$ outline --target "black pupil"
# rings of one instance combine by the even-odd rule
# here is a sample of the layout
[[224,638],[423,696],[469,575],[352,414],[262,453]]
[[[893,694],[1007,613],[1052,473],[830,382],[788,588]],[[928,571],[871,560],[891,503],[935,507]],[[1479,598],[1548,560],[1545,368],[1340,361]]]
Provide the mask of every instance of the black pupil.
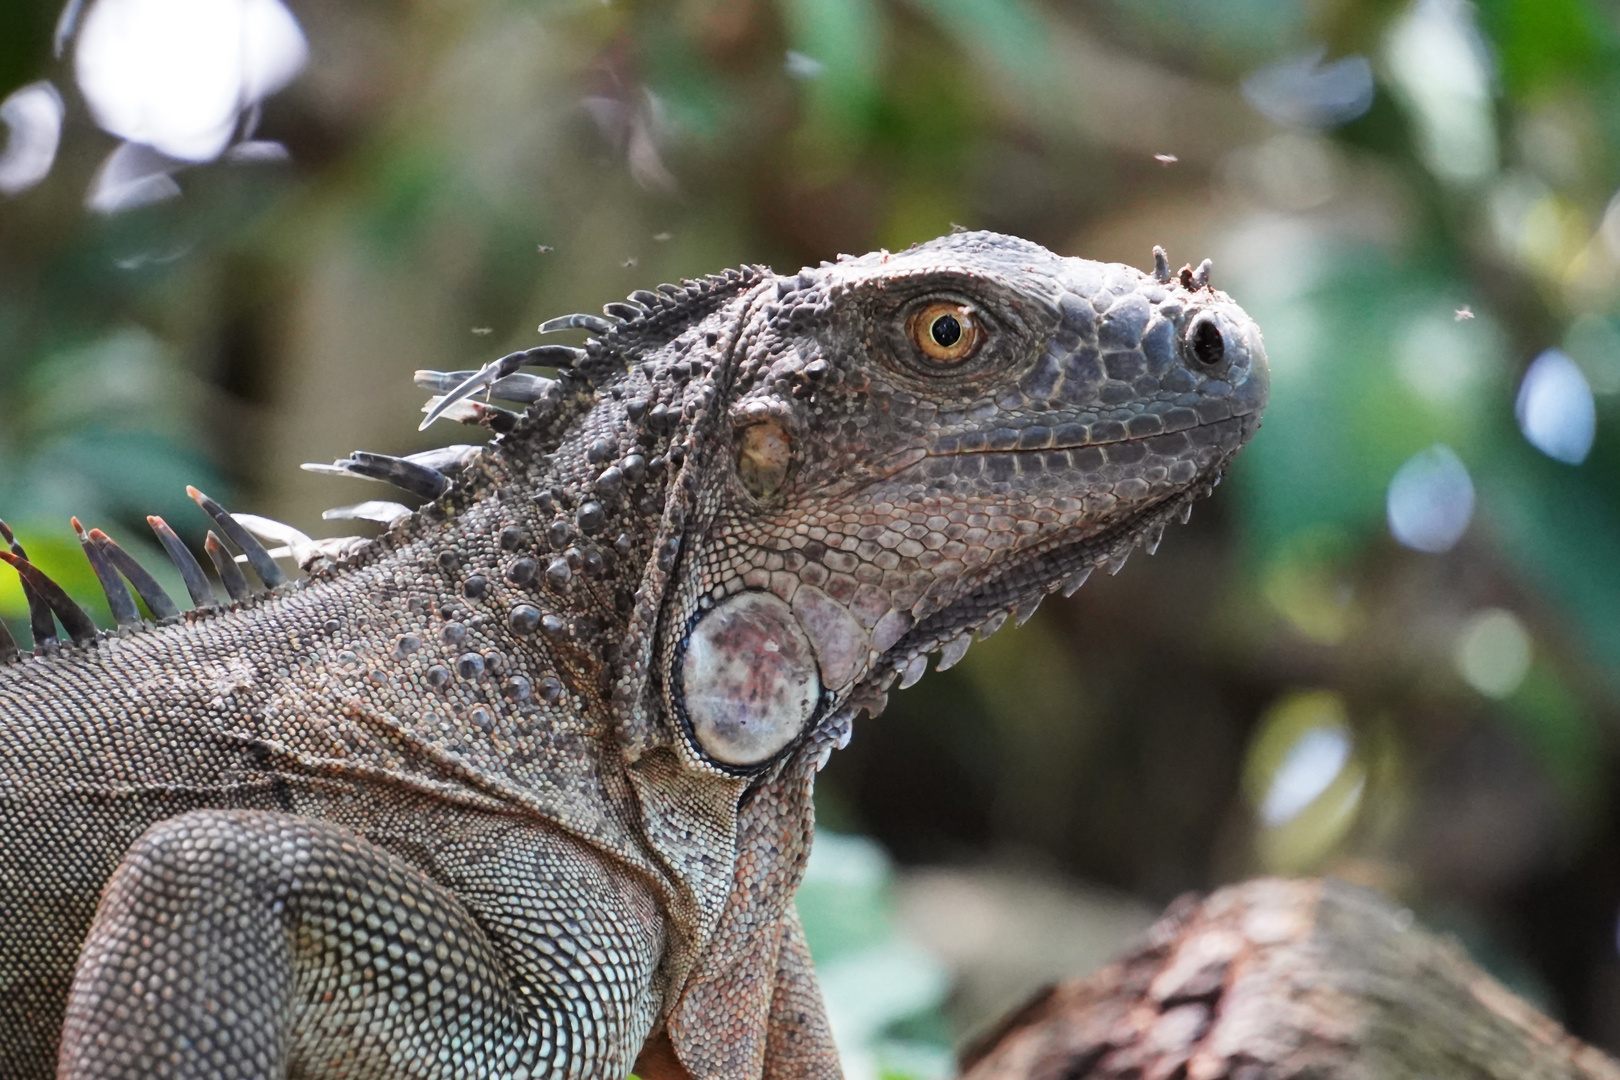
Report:
[[932,322],[930,330],[933,340],[942,347],[949,348],[958,342],[962,335],[962,329],[958,320],[953,315],[943,315],[938,317]]

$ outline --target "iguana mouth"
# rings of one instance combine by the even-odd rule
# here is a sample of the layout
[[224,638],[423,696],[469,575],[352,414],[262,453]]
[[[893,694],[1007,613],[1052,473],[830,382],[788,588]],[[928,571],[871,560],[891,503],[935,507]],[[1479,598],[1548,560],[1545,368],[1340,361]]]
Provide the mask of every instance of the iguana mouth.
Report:
[[999,448],[989,447],[940,451],[930,450],[925,452],[923,460],[954,457],[1040,454],[1108,447],[1202,430],[1247,419],[1255,415],[1254,410],[1232,411],[1220,419],[1205,421],[1179,428],[1167,429],[1147,435],[1127,435],[1119,438],[1074,442],[1037,447],[1013,447]]

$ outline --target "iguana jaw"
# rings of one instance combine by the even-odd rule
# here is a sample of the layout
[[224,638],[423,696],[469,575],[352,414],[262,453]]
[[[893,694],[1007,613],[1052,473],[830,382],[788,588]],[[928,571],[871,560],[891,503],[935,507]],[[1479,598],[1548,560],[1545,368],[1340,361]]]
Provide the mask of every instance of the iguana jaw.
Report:
[[1138,546],[1154,554],[1167,525],[1176,521],[1187,522],[1194,502],[1209,495],[1220,480],[1233,455],[1227,454],[1195,485],[1148,502],[1102,528],[1085,530],[1072,537],[1058,537],[1028,552],[1019,560],[919,619],[913,629],[874,663],[869,674],[850,692],[849,702],[875,716],[885,707],[887,692],[899,679],[903,688],[919,679],[931,654],[939,658],[935,669],[944,671],[958,662],[970,643],[993,634],[1011,618],[1019,626],[1033,615],[1045,597],[1058,592],[1071,596],[1099,567],[1116,574]]

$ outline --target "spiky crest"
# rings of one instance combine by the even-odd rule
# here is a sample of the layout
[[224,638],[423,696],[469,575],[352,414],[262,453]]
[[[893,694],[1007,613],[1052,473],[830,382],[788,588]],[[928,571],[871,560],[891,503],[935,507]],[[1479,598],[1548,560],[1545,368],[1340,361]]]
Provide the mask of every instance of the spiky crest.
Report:
[[[586,330],[592,334],[581,347],[545,345],[501,358],[477,372],[416,372],[417,385],[442,393],[423,410],[494,430],[496,438],[482,447],[461,444],[401,457],[358,451],[332,464],[306,464],[305,470],[381,480],[426,500],[416,511],[394,502],[373,501],[327,511],[323,518],[376,520],[388,528],[377,538],[342,537],[314,542],[289,526],[232,513],[193,487],[187,491],[218,527],[207,534],[204,547],[231,602],[220,606],[199,561],[160,517],[147,520],[185,584],[194,609],[183,613],[147,570],[103,531],[71,522],[106,597],[120,633],[139,632],[145,625],[126,580],[158,624],[213,617],[257,602],[263,595],[253,588],[237,564],[248,562],[271,595],[301,586],[276,565],[276,556],[292,555],[315,581],[356,568],[416,537],[424,514],[442,518],[478,496],[489,472],[479,465],[484,455],[553,451],[574,423],[595,403],[598,389],[612,386],[635,356],[666,341],[769,273],[767,267],[747,266],[634,293],[603,308],[609,318],[575,313],[546,321],[539,331]],[[0,557],[18,572],[28,602],[36,655],[62,649],[55,626],[59,621],[76,647],[105,635],[60,586],[30,561],[7,525],[0,520],[0,536],[9,548]],[[8,628],[0,622],[0,664],[19,659],[20,651]],[[521,413],[467,398],[478,391],[525,406]],[[271,552],[253,533],[301,538]],[[554,368],[555,378],[518,373],[522,365]],[[439,408],[460,389],[461,397]]]

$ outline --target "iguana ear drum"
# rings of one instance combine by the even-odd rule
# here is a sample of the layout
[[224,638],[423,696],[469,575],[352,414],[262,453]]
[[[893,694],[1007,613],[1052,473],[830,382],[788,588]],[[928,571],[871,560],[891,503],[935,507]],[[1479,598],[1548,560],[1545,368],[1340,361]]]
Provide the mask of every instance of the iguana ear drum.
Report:
[[730,597],[699,617],[689,636],[679,663],[681,700],[691,734],[704,754],[723,765],[750,766],[766,762],[797,738],[816,711],[821,694],[821,682],[812,645],[788,604],[769,592],[745,592]]
[[757,499],[769,499],[781,488],[792,460],[792,439],[780,424],[770,419],[750,426],[741,433],[737,462],[738,472],[745,487]]

